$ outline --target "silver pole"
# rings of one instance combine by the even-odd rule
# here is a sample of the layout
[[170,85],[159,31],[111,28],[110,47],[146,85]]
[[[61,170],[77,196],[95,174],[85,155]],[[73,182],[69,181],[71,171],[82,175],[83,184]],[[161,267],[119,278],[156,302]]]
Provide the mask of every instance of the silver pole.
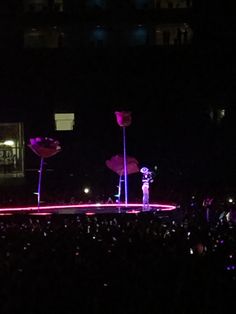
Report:
[[120,175],[119,179],[118,194],[118,202],[120,205],[121,191],[122,177],[122,175]]
[[38,189],[38,194],[37,192],[38,200],[38,211],[40,206],[40,202],[41,186],[42,173],[43,167],[43,161],[44,161],[43,157],[41,157],[40,166],[39,174]]
[[125,203],[126,207],[128,203],[128,191],[127,174],[127,168],[126,151],[126,134],[125,127],[123,127],[123,140],[124,156],[124,176],[125,192]]

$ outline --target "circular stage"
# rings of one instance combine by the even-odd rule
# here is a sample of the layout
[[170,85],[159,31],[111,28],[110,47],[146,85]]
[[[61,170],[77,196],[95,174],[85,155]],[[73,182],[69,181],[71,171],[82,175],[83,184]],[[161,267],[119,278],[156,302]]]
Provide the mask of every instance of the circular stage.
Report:
[[96,203],[92,204],[86,204],[60,205],[40,206],[40,209],[36,206],[4,208],[0,208],[0,215],[6,215],[19,213],[28,214],[46,215],[51,214],[84,214],[88,215],[103,214],[110,214],[108,213],[117,214],[123,213],[128,214],[137,214],[141,212],[167,212],[172,211],[176,209],[176,205],[164,204],[150,204],[144,207],[143,204],[137,203],[131,203],[127,205],[122,203],[123,204],[105,204]]

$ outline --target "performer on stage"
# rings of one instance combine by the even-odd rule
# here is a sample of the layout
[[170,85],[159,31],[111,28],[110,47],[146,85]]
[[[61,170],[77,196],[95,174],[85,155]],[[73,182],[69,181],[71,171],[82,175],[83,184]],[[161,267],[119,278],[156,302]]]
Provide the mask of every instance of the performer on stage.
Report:
[[147,167],[142,167],[140,171],[143,175],[142,179],[142,183],[143,199],[143,209],[149,209],[149,185],[150,181],[152,184],[153,180],[153,172],[148,169]]

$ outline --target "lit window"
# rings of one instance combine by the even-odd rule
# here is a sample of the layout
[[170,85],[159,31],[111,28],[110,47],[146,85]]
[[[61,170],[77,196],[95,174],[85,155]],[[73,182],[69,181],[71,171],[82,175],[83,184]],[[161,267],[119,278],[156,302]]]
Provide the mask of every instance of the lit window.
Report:
[[24,154],[23,131],[23,123],[0,123],[1,130],[0,139],[0,178],[20,177],[24,177]]
[[57,12],[62,12],[63,10],[63,0],[56,0],[52,1],[44,0],[24,0],[24,9],[27,13],[27,11],[34,12],[40,12],[46,9],[53,10]]
[[221,109],[219,115],[220,113],[220,117],[221,119],[225,117],[225,109]]
[[156,27],[155,38],[155,44],[158,45],[168,45],[166,46],[173,45],[179,46],[191,44],[193,33],[191,27],[186,23],[182,24],[163,24],[159,25]]
[[209,113],[209,115],[212,121],[216,122],[217,123],[221,123],[221,121],[225,118],[226,114],[226,110],[223,108],[217,108],[215,109],[211,109]]
[[192,0],[154,0],[154,7],[156,8],[173,9],[189,8],[192,7]]
[[55,124],[57,132],[58,131],[68,131],[73,130],[74,126],[74,123],[75,117],[74,113],[55,113],[54,116]]
[[218,123],[222,121],[222,120],[225,116],[225,109],[217,109],[216,112],[216,119]]
[[46,27],[37,29],[36,28],[32,28],[29,30],[25,30],[24,37],[24,47],[27,48],[55,48],[62,47],[64,44],[64,33],[57,27],[59,26],[54,26],[50,27]]

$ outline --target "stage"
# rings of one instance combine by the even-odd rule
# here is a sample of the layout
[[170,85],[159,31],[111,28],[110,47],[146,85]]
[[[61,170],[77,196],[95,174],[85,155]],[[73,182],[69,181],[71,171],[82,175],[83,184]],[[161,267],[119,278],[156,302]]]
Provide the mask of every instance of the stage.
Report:
[[164,204],[150,204],[144,207],[143,204],[137,203],[123,204],[107,204],[95,203],[93,204],[71,204],[55,205],[39,206],[41,207],[33,206],[11,207],[0,208],[0,215],[9,215],[20,214],[39,215],[62,214],[83,214],[87,215],[108,214],[138,214],[143,212],[147,212],[170,213],[176,209],[176,205]]

